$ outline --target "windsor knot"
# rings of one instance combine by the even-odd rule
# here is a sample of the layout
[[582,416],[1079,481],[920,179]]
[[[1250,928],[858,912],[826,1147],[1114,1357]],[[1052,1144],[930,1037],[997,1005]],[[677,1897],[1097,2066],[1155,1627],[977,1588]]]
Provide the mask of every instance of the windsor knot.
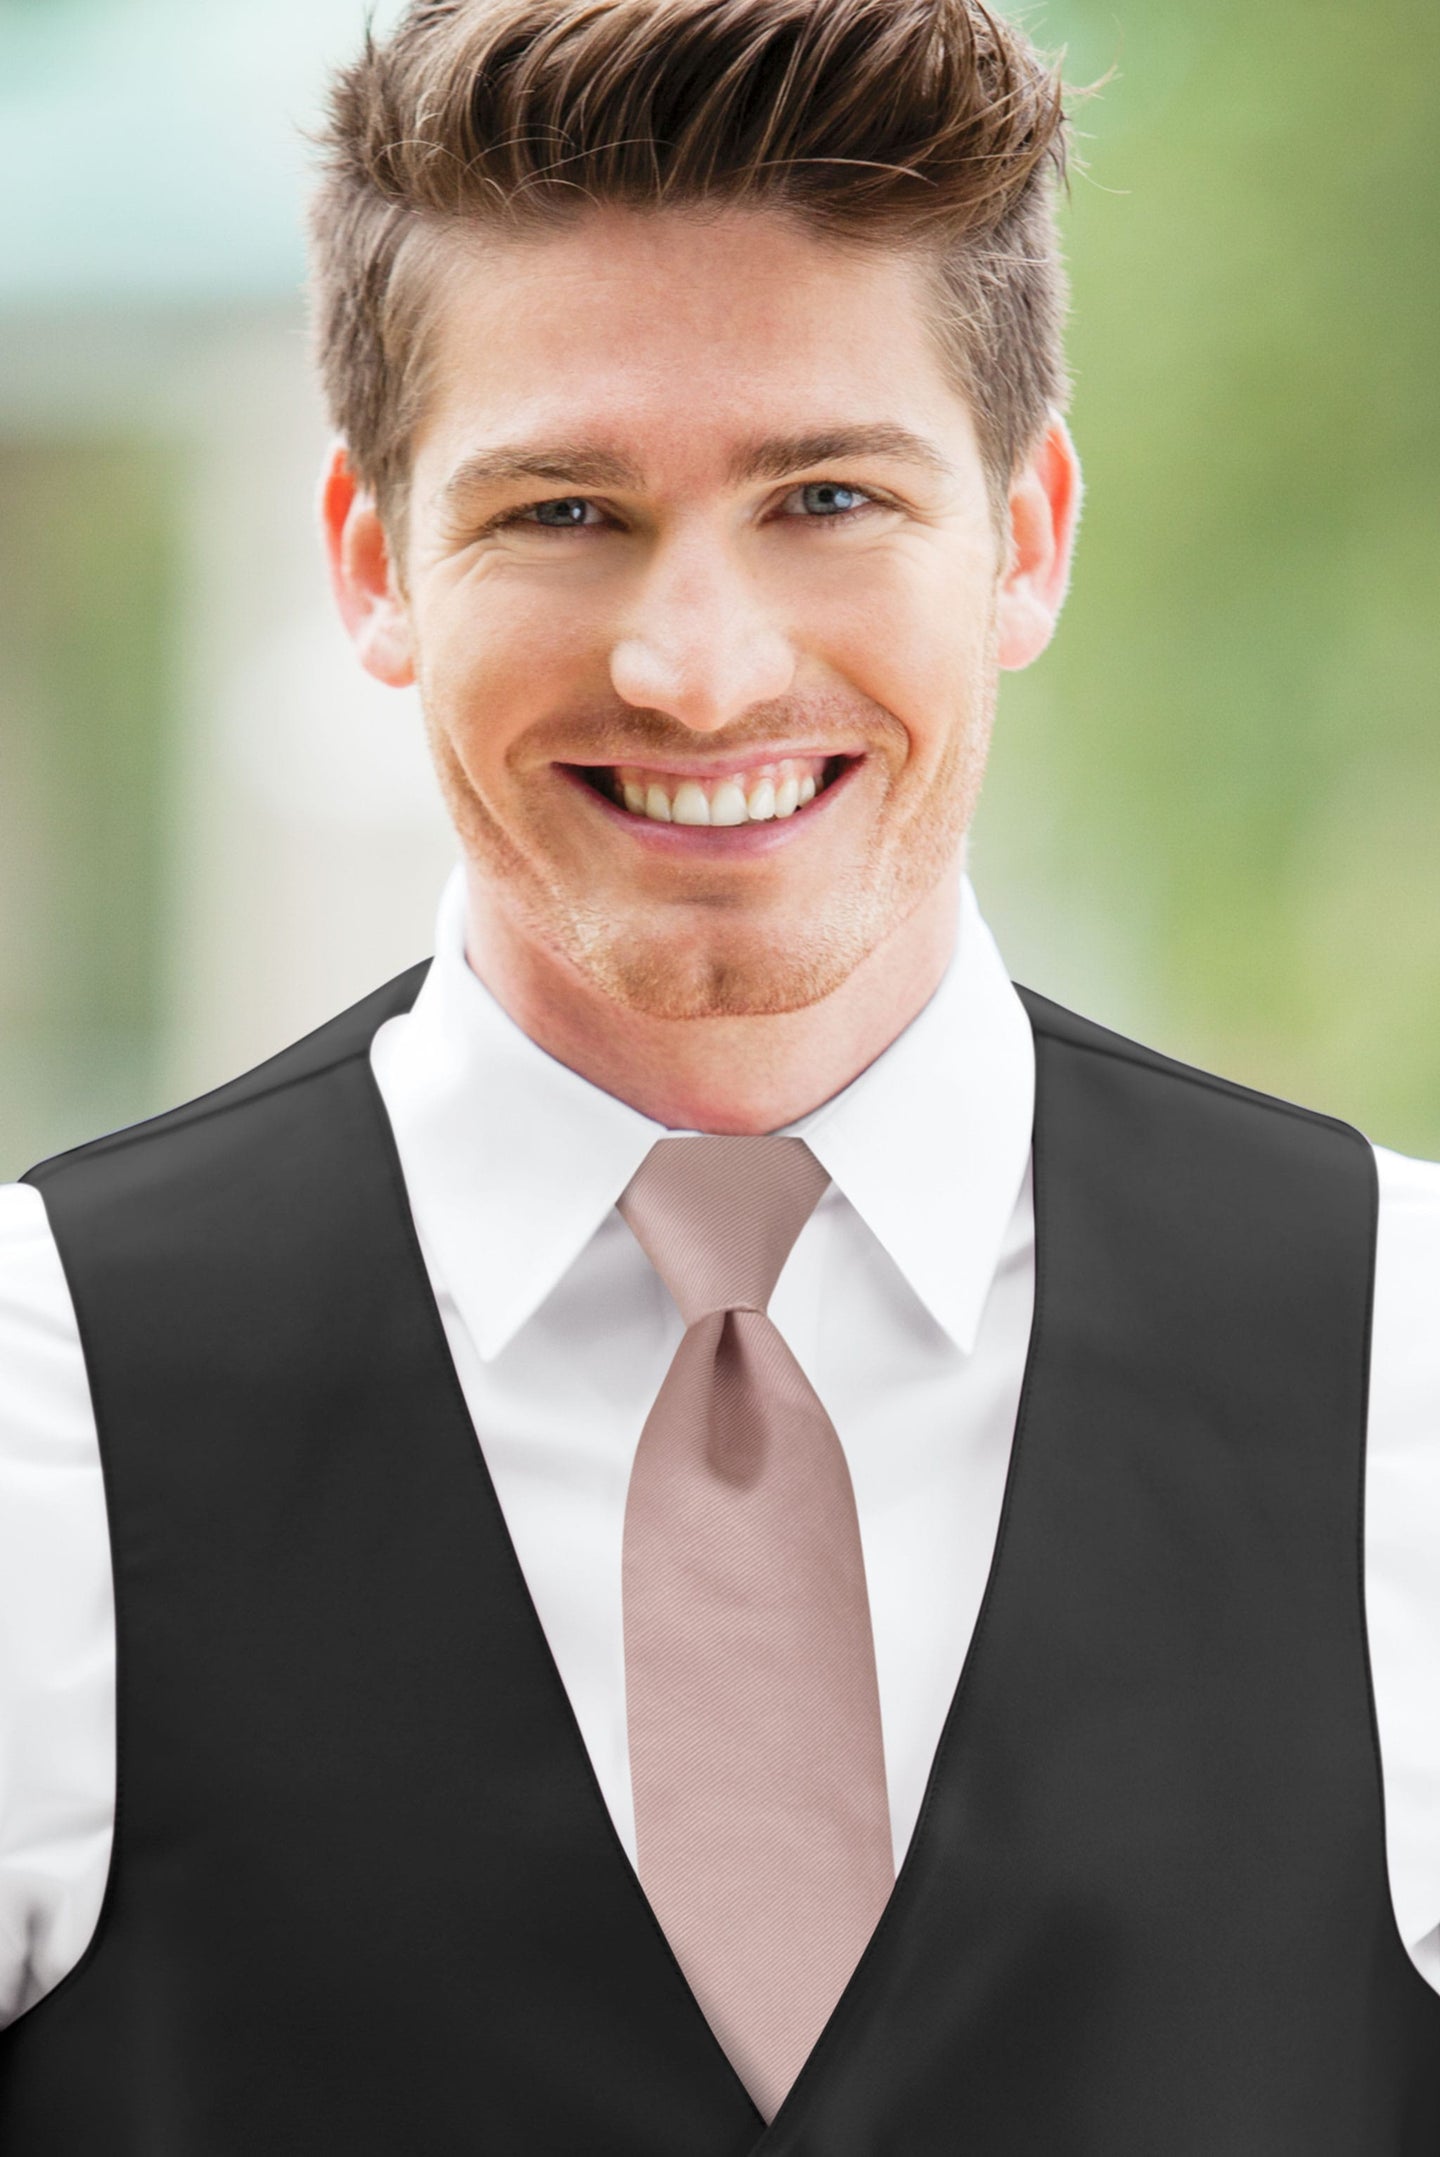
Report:
[[688,1327],[708,1313],[736,1309],[764,1311],[790,1250],[830,1179],[803,1139],[783,1137],[693,1136],[658,1140],[619,1199],[618,1208],[670,1292]]

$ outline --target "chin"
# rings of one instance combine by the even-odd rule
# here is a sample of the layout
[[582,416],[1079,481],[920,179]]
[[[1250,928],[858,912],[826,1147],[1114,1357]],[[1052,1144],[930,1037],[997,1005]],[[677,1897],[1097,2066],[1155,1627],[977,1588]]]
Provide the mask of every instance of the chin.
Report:
[[661,935],[617,934],[613,926],[580,939],[581,948],[568,954],[605,998],[632,1012],[657,1019],[768,1017],[809,1008],[839,989],[881,938],[859,934],[860,923],[852,922],[817,933],[813,926],[802,938],[777,930],[746,935],[726,934],[685,951]]

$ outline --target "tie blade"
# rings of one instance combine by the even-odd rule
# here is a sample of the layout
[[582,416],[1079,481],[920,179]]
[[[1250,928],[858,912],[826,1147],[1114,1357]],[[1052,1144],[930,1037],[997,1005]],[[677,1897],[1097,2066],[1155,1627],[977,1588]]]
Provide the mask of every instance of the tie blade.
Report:
[[853,1487],[835,1428],[771,1320],[755,1311],[704,1317],[683,1338],[637,1448],[626,1512],[623,1576],[628,1715],[640,1879],[701,2007],[763,2114],[771,2118],[847,1983],[893,1885],[893,1858],[873,1643]]

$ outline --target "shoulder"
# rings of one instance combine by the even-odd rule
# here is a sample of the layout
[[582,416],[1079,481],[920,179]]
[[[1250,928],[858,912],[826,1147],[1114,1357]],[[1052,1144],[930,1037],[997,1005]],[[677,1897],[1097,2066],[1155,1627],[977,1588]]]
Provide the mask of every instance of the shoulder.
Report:
[[1366,1616],[1387,1790],[1387,1835],[1399,1926],[1416,1959],[1433,1979],[1440,1913],[1440,1590],[1440,1165],[1376,1148],[1380,1196],[1372,1332],[1365,1507]]
[[37,1390],[61,1360],[74,1331],[66,1284],[41,1192],[23,1183],[0,1185],[0,1427],[12,1428],[16,1396]]
[[1038,1042],[1081,1053],[1123,1074],[1160,1081],[1166,1090],[1189,1089],[1222,1102],[1333,1131],[1371,1152],[1360,1133],[1343,1120],[1298,1103],[1269,1094],[1171,1056],[1095,1022],[1016,984]]
[[[1249,1087],[1162,1053],[1020,988],[1037,1048],[1037,1088],[1049,1097],[1048,1115],[1053,1126],[1059,1111],[1077,1142],[1104,1147],[1109,1168],[1123,1162],[1131,1176],[1162,1177],[1176,1207],[1186,1197],[1201,1213],[1228,1208],[1230,1218],[1286,1224],[1291,1247],[1303,1245],[1308,1228],[1343,1221],[1368,1249],[1374,1237],[1377,1176],[1374,1150],[1360,1131],[1341,1119]],[[1044,1075],[1048,1066],[1055,1075],[1048,1087]]]
[[271,1103],[346,1063],[365,1057],[380,1026],[412,1006],[430,962],[424,960],[260,1065],[211,1091],[151,1119],[102,1136],[30,1169],[24,1182],[48,1194],[51,1204],[75,1183],[104,1183],[109,1168],[124,1163],[119,1173],[127,1182],[131,1164],[172,1156],[183,1161],[191,1151],[186,1142],[201,1132]]
[[1431,1242],[1440,1250],[1440,1162],[1405,1156],[1377,1145],[1374,1149],[1381,1193],[1382,1213],[1391,1227]]
[[33,1523],[77,1476],[95,1468],[93,1421],[87,1377],[70,1292],[40,1192],[25,1185],[0,1185],[0,1495],[0,1548],[9,1552],[0,1572],[11,1578],[27,1561],[22,1523]]
[[1377,1147],[1375,1153],[1380,1198],[1376,1269],[1375,1354],[1377,1380],[1383,1380],[1387,1393],[1423,1388],[1435,1430],[1431,1441],[1440,1462],[1440,1163],[1414,1159]]
[[367,1061],[378,1028],[413,1004],[426,968],[421,963],[244,1076],[158,1117],[96,1139],[31,1169],[19,1207],[42,1205],[57,1258],[34,1257],[35,1279],[63,1268],[69,1367],[88,1372],[88,1387],[102,1392],[107,1373],[136,1361],[182,1366],[196,1347],[190,1329],[171,1323],[177,1307],[224,1307],[226,1295],[246,1290],[269,1324],[284,1316],[280,1275],[301,1223],[341,1221],[353,1206],[354,1161],[377,1163],[382,1180],[390,1176],[389,1127]]

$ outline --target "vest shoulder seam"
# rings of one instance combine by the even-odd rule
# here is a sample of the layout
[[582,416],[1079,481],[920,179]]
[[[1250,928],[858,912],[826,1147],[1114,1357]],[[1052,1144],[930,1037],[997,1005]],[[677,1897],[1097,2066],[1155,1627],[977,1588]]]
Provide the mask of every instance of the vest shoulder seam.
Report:
[[[20,1180],[25,1183],[54,1171],[134,1146],[161,1140],[170,1133],[240,1111],[322,1077],[369,1054],[369,1043],[353,1046],[322,1063],[250,1088],[246,1078],[226,1082],[218,1089],[115,1132],[104,1134],[35,1164]],[[229,1093],[232,1087],[247,1087],[227,1100],[215,1096]]]
[[391,1018],[410,1009],[431,962],[424,959],[319,1026],[244,1071],[193,1097],[117,1130],[97,1136],[34,1164],[20,1180],[37,1186],[63,1170],[143,1144],[160,1141],[169,1135],[268,1099],[369,1055],[377,1031]]
[[[1261,1110],[1333,1130],[1337,1134],[1356,1141],[1373,1154],[1371,1142],[1359,1128],[1342,1117],[1267,1093],[1146,1047],[1089,1020],[1079,1020],[1034,992],[1024,994],[1033,1029],[1061,1048],[1126,1064],[1157,1077],[1216,1093]],[[1080,1038],[1046,1022],[1048,1007],[1076,1020],[1096,1037]]]

